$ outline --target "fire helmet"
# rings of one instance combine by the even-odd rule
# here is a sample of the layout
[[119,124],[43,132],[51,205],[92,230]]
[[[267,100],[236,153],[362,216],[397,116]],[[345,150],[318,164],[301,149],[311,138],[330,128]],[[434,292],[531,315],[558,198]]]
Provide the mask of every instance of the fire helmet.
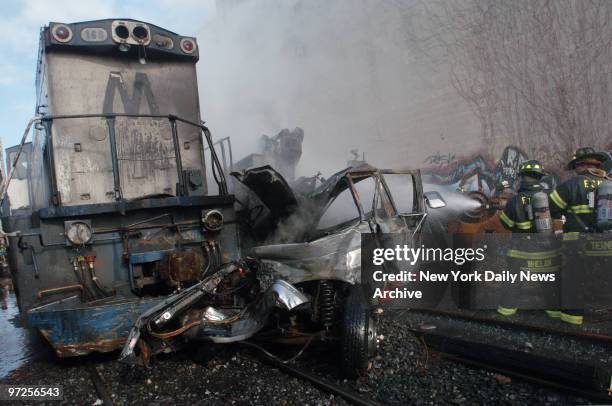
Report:
[[595,151],[592,147],[583,147],[577,149],[571,159],[566,168],[571,170],[575,168],[578,163],[587,163],[600,164],[608,160],[607,154],[603,152],[599,152]]
[[539,161],[535,160],[529,160],[520,164],[519,169],[519,175],[524,175],[538,177],[542,177],[546,174],[542,165]]

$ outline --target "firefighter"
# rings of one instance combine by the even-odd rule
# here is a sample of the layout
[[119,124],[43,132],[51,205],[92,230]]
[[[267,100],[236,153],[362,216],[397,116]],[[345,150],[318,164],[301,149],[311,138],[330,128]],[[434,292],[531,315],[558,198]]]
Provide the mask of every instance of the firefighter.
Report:
[[[500,216],[501,221],[504,227],[513,233],[512,243],[505,256],[511,272],[517,272],[521,270],[533,272],[557,272],[560,268],[560,253],[551,242],[552,234],[552,224],[548,207],[548,197],[542,179],[546,174],[541,163],[536,160],[529,160],[522,163],[519,168],[520,185],[517,194],[510,198]],[[508,287],[502,296],[502,305],[498,307],[497,312],[505,316],[515,315],[517,309],[514,305],[504,306],[513,303],[522,302],[519,298],[523,296],[523,302],[530,306],[536,307],[541,306],[549,307],[550,303],[556,303],[557,298],[556,285],[549,285],[548,291],[543,290],[543,285],[524,284],[519,288]],[[550,317],[560,317],[559,311],[553,310],[545,310]],[[531,234],[542,234],[537,238],[532,238]]]
[[[580,237],[580,233],[597,233],[597,219],[595,215],[596,200],[596,192],[599,186],[608,178],[606,171],[601,165],[608,160],[607,153],[597,152],[591,147],[578,148],[566,168],[575,171],[575,176],[557,186],[550,194],[550,202],[551,214],[553,218],[565,217],[565,222],[563,228],[566,258],[565,263],[567,267],[564,273],[564,280],[568,282],[566,285],[571,285],[567,278],[576,270],[570,268],[580,266],[580,257],[574,254],[582,250],[576,244]],[[561,321],[575,325],[582,325],[584,309],[563,309],[561,313]]]
[[537,192],[545,189],[540,181],[546,174],[540,162],[536,160],[530,160],[522,163],[519,168],[520,186],[517,194],[512,197],[508,200],[504,209],[500,216],[500,219],[506,228],[515,233],[536,233],[535,224],[528,218],[525,206],[527,199]]

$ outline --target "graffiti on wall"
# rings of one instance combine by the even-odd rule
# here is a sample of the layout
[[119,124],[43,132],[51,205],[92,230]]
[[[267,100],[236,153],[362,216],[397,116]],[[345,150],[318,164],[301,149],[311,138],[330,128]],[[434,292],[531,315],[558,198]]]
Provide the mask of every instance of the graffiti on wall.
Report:
[[507,146],[504,150],[501,157],[496,164],[494,172],[496,182],[499,183],[503,181],[508,181],[511,186],[513,186],[517,177],[519,165],[530,158],[520,148],[513,146]]
[[449,152],[448,154],[441,154],[438,151],[436,154],[428,156],[425,160],[425,163],[434,166],[440,167],[452,164],[456,159],[455,155]]
[[463,158],[457,158],[453,153],[442,154],[438,152],[427,157],[424,162],[429,165],[423,170],[425,182],[446,186],[466,191],[480,191],[488,195],[494,194],[495,188],[503,181],[507,181],[511,188],[515,188],[519,164],[529,159],[526,153],[516,146],[507,146],[498,160],[484,154],[478,154]]

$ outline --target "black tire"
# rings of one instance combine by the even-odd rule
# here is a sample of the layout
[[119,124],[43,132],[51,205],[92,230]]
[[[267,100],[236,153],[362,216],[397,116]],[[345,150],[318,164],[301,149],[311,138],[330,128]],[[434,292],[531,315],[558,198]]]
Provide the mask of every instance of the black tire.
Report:
[[341,342],[341,365],[343,374],[348,378],[353,379],[363,375],[367,372],[368,362],[370,357],[375,350],[373,344],[376,340],[374,324],[369,303],[361,286],[355,285],[350,287],[349,295],[347,299],[344,311],[342,323]]

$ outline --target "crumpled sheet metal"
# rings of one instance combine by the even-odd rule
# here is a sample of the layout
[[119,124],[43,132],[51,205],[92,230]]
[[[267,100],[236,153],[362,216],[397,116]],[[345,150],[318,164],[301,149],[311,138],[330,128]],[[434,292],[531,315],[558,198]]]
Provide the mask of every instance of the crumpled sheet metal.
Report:
[[362,228],[368,224],[361,224],[339,233],[333,234],[310,243],[276,244],[256,247],[252,249],[253,255],[259,259],[273,274],[268,276],[273,279],[283,279],[292,284],[306,281],[326,279],[338,280],[353,284],[360,283],[361,273],[361,236]]
[[226,314],[222,311],[215,308],[211,306],[209,306],[204,309],[203,315],[203,319],[215,322],[217,322],[225,320],[230,316]]
[[278,280],[271,286],[270,290],[274,292],[278,295],[277,300],[282,305],[288,310],[292,310],[300,306],[305,303],[309,303],[309,298],[304,294],[289,283],[282,280]]
[[310,301],[308,297],[290,284],[278,279],[263,295],[260,299],[252,303],[237,317],[227,317],[228,323],[220,323],[216,320],[212,323],[207,323],[213,315],[222,317],[223,313],[210,307],[206,308],[202,316],[202,323],[186,331],[185,337],[196,340],[208,340],[218,343],[228,343],[246,340],[254,335],[264,327],[273,310],[281,305],[287,310],[291,310]]
[[254,192],[267,207],[271,211],[275,213],[280,217],[288,215],[294,210],[297,204],[296,198],[291,188],[283,176],[269,165],[254,168],[241,172],[233,172],[230,174]]

